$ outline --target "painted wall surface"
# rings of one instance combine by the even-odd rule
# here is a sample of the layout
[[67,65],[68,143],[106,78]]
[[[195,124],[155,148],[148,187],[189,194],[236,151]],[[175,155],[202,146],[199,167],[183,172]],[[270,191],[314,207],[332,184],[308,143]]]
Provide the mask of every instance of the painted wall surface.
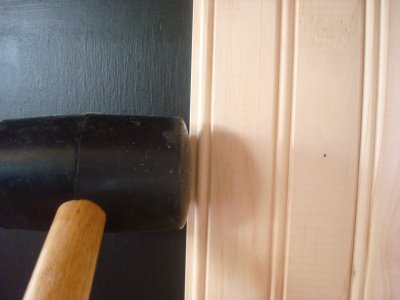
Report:
[[[44,1],[27,0],[23,1],[0,1],[0,119],[60,114],[75,114],[89,112],[125,114],[180,116],[189,122],[189,105],[192,1],[177,0],[109,1]],[[185,246],[185,231],[175,232],[106,234],[103,241],[91,299],[182,299],[184,290]],[[0,299],[18,299],[22,296],[45,236],[42,232],[0,229]]]

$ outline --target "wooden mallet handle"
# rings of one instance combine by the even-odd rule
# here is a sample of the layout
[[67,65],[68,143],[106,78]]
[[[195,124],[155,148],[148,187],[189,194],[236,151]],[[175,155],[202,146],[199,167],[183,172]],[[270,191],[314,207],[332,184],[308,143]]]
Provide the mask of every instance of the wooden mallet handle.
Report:
[[35,268],[24,296],[24,300],[31,299],[72,299],[77,300],[89,298],[97,260],[99,249],[103,234],[106,216],[103,210],[95,204],[87,200],[71,200],[61,205],[58,209],[37,262]]

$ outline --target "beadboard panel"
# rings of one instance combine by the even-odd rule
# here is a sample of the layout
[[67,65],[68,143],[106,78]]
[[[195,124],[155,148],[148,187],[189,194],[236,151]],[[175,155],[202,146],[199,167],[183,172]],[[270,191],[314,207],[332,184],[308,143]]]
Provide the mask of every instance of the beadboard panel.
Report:
[[400,121],[399,117],[400,111],[400,42],[399,38],[400,22],[400,1],[383,1],[381,8],[382,28],[381,33],[381,51],[385,53],[381,60],[379,94],[378,124],[377,137],[377,145],[376,164],[372,189],[371,218],[369,237],[368,260],[364,299],[400,299],[400,242],[400,186],[399,182],[400,174]]
[[400,172],[397,164],[399,139],[396,117],[399,95],[395,82],[399,74],[399,46],[395,36],[399,29],[399,4],[383,0],[319,1],[260,0],[256,1],[223,0],[198,0],[194,2],[193,27],[191,127],[195,188],[188,222],[186,284],[186,299],[395,299],[399,292],[395,283],[400,279],[396,267],[399,263],[398,232],[398,195],[395,181]]
[[355,214],[357,191],[362,96],[364,2],[358,0],[350,1],[297,1],[296,14],[296,34],[291,142],[290,147],[290,175],[288,191],[289,213],[285,299],[347,299],[350,284]]
[[[275,59],[276,13],[275,3],[263,1],[216,1],[214,18],[214,46],[211,109],[210,178],[208,226],[208,255],[206,265],[206,298],[211,299],[264,299],[269,295],[271,242],[272,191],[275,142],[275,112],[276,108],[274,63]],[[256,17],[253,11],[258,11]]]

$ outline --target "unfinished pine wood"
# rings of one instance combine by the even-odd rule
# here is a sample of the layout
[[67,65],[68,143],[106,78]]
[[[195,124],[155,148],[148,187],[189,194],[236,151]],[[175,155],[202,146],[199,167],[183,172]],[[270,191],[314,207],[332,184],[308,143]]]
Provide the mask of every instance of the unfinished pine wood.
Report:
[[385,84],[381,91],[381,95],[385,100],[385,105],[382,131],[380,132],[381,138],[380,148],[377,158],[377,170],[374,177],[371,223],[369,239],[369,255],[365,293],[365,299],[400,299],[400,293],[400,217],[400,186],[399,182],[400,174],[400,123],[399,119],[400,111],[400,42],[399,38],[400,30],[400,1],[382,1],[382,18],[388,20],[388,36],[383,31],[381,36],[383,40],[387,39],[387,65],[383,68],[387,70]]
[[213,75],[211,117],[211,169],[209,209],[206,293],[207,299],[266,299],[270,292],[270,266],[272,199],[272,190],[275,144],[275,94],[275,69],[276,9],[274,1],[215,1]]
[[368,255],[368,250],[372,194],[374,183],[374,175],[376,172],[376,163],[375,159],[380,144],[380,140],[378,136],[378,129],[381,125],[381,108],[384,101],[379,88],[385,81],[385,71],[381,71],[386,62],[385,58],[388,53],[383,48],[387,40],[382,38],[385,33],[384,27],[384,22],[386,18],[381,18],[381,5],[380,1],[374,0],[367,0],[365,6],[365,21],[364,64],[363,94],[362,113],[362,121],[360,151],[357,200],[356,211],[356,222],[355,227],[351,285],[350,290],[350,299],[354,300],[358,299],[360,300],[364,299],[365,285]]
[[357,187],[362,94],[364,2],[358,0],[346,1],[298,1],[296,8],[296,33],[293,107],[289,191],[289,228],[285,299],[348,299],[350,286]]
[[400,82],[398,41],[400,13],[399,4],[385,0],[305,0],[289,1],[194,0],[193,58],[191,117],[191,129],[197,166],[195,202],[191,209],[188,226],[186,299],[395,299],[400,297],[399,249],[397,240],[400,235],[399,187],[397,183],[400,172],[399,104],[400,94],[396,83]]
[[100,244],[102,239],[106,216],[103,210],[98,206],[92,202],[85,200],[74,200],[63,203],[59,208],[50,229],[24,296],[24,300],[37,299],[89,299],[90,292],[94,275]]
[[[188,258],[189,263],[196,263],[194,273],[205,269],[205,281],[204,286],[194,284],[192,275],[189,289],[195,293],[187,292],[186,297],[190,299],[264,299],[269,296],[270,276],[272,193],[275,147],[277,80],[276,71],[277,39],[276,13],[278,9],[275,2],[269,1],[234,1],[194,1],[194,7],[199,9],[199,2],[207,7],[211,6],[209,18],[203,21],[204,30],[194,31],[203,42],[195,53],[196,58],[199,50],[201,61],[207,56],[208,46],[211,42],[204,35],[212,23],[212,56],[211,71],[206,73],[213,80],[208,88],[206,80],[200,78],[195,86],[196,91],[200,85],[203,91],[193,96],[192,101],[196,106],[196,112],[191,114],[191,130],[195,129],[199,139],[197,159],[197,205],[188,220],[195,226],[188,228],[188,237],[199,235],[193,241],[194,250],[189,247]],[[201,228],[196,227],[196,223],[205,228],[207,235],[206,253],[198,253],[194,260],[192,255],[201,250],[200,243],[205,241]],[[208,152],[210,156],[210,172],[202,165]],[[208,95],[210,91],[211,108],[207,111]],[[208,216],[202,215],[203,204],[208,212]],[[198,265],[204,257],[205,266]],[[198,75],[205,75],[194,67]],[[208,136],[210,140],[207,151]],[[197,80],[192,78],[192,84]],[[196,13],[203,14],[201,10]]]
[[214,0],[193,0],[193,7],[192,59],[190,118],[190,132],[192,176],[191,181],[192,186],[191,203],[188,214],[187,226],[185,292],[185,299],[198,300],[205,300],[206,261],[207,253],[207,228],[209,195],[210,151],[211,129],[210,130],[211,107],[212,70],[213,52],[213,38]]
[[206,280],[206,299],[266,299],[270,293],[272,190],[275,146],[276,102],[275,52],[277,35],[276,30],[276,3],[269,1],[233,1],[215,1],[213,69],[211,119],[211,163],[208,229],[208,250]]
[[291,115],[292,108],[293,84],[294,29],[295,13],[295,2],[290,0],[285,0],[281,2],[278,14],[280,29],[279,61],[276,62],[279,64],[279,83],[278,102],[276,126],[276,148],[273,187],[273,214],[271,220],[272,224],[271,269],[271,284],[270,299],[282,299],[285,275],[285,255],[286,251],[287,211],[288,180]]

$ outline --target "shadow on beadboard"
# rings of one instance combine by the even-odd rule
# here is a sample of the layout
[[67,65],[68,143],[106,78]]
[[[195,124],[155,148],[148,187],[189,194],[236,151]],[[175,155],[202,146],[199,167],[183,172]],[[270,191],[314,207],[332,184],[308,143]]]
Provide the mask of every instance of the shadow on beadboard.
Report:
[[[250,139],[255,139],[254,135],[250,135],[245,132],[241,135],[235,134],[215,126],[211,134],[210,153],[209,196],[209,208],[208,223],[211,227],[208,238],[208,258],[207,275],[212,286],[213,278],[223,278],[228,281],[230,288],[237,286],[239,291],[244,284],[253,290],[263,290],[268,281],[269,255],[270,240],[261,234],[269,234],[270,228],[259,228],[267,223],[269,227],[272,222],[254,223],[254,219],[260,220],[260,214],[270,216],[271,208],[271,199],[262,200],[259,198],[268,194],[270,184],[261,181],[260,169],[266,170],[266,166],[259,166],[260,162],[267,165],[274,162],[266,160],[271,157],[265,153],[265,158],[256,153],[247,146]],[[243,278],[248,275],[252,277],[243,282]],[[205,131],[199,138],[204,138]],[[223,277],[223,273],[231,274]],[[263,174],[263,179],[269,175]],[[235,294],[230,290],[229,295]]]

